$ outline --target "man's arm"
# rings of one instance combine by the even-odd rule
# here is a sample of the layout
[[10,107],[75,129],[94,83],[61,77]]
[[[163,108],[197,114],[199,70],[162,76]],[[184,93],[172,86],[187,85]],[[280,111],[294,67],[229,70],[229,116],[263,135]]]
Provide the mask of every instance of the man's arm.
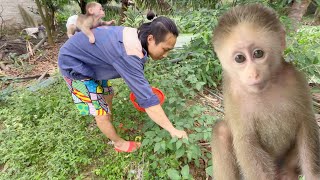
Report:
[[146,112],[151,119],[157,124],[161,127],[168,131],[171,135],[173,137],[183,138],[187,138],[187,135],[185,131],[176,129],[173,125],[168,118],[160,105],[158,98],[152,91],[151,87],[147,80],[145,79],[143,70],[143,66],[139,57],[135,56],[129,56],[124,59],[119,59],[114,65],[114,67],[118,72],[135,95],[137,97],[137,101],[141,107],[145,108]]
[[187,134],[185,131],[176,129],[172,124],[168,118],[160,105],[157,105],[146,108],[145,107],[146,112],[151,119],[157,124],[161,127],[168,131],[172,137],[184,138],[188,138]]

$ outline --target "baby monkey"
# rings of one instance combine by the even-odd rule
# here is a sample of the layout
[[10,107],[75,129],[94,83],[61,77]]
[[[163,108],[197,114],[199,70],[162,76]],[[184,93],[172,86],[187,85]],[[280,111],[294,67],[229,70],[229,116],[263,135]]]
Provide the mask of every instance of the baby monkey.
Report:
[[69,38],[75,34],[75,31],[82,31],[89,39],[90,44],[95,42],[95,38],[91,30],[93,28],[104,25],[110,25],[114,24],[115,20],[107,21],[103,21],[102,19],[105,15],[105,13],[100,3],[95,2],[91,2],[86,5],[86,14],[75,15],[68,18],[67,25],[67,34]]
[[285,48],[285,31],[275,12],[271,9],[258,4],[234,7],[220,18],[217,26],[213,33],[213,46],[223,68],[223,88],[225,112],[225,121],[218,122],[213,129],[212,147],[214,180],[237,180],[241,179],[250,180],[298,180],[298,175],[303,174],[306,180],[320,180],[320,154],[319,131],[312,108],[312,102],[307,81],[302,73],[296,70],[294,66],[284,60],[283,55]]

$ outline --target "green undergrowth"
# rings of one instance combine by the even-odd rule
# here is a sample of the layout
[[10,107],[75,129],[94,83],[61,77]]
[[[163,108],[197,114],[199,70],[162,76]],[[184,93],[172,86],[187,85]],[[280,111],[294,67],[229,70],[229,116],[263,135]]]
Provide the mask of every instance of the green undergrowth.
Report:
[[86,128],[92,119],[80,117],[72,105],[69,97],[67,97],[67,89],[59,83],[38,92],[31,92],[27,90],[21,90],[5,100],[1,102],[0,117],[1,128],[0,135],[0,163],[3,169],[0,175],[0,179],[40,179],[46,177],[55,177],[60,179],[81,171],[81,165],[86,165],[91,163],[93,154],[98,154],[104,150],[105,146],[97,140],[102,138],[93,131],[88,131]]
[[316,83],[320,83],[320,26],[301,26],[296,33],[289,34],[287,39],[288,45],[286,51],[285,50],[286,55],[286,59],[293,62],[298,68],[300,70],[307,74],[310,82]]
[[[190,94],[196,94],[191,89],[181,83],[172,83],[174,76],[169,76],[165,79],[159,80],[163,77],[159,75],[157,79],[151,80],[151,84],[163,90],[167,99],[163,106],[169,117],[177,128],[189,130],[189,140],[183,140],[172,139],[169,134],[154,123],[143,113],[137,111],[129,101],[129,90],[122,80],[113,81],[116,93],[114,101],[114,124],[120,134],[127,140],[141,140],[143,145],[139,151],[132,154],[116,154],[111,145],[107,145],[108,141],[93,124],[93,117],[80,116],[74,106],[63,81],[60,76],[58,82],[44,89],[34,92],[27,90],[21,90],[15,93],[1,101],[0,120],[1,125],[0,138],[0,164],[2,169],[0,179],[41,179],[45,178],[54,179],[83,178],[87,177],[115,179],[141,176],[148,179],[160,179],[179,176],[191,179],[188,163],[195,163],[194,168],[204,168],[198,161],[202,158],[209,162],[210,153],[199,148],[198,142],[209,141],[211,134],[211,126],[214,121],[214,117],[203,114],[205,108],[194,103],[187,105],[191,98]],[[154,68],[158,64],[150,64],[150,68]],[[186,97],[180,98],[181,93]],[[180,86],[176,92],[176,85]],[[124,126],[119,128],[120,122]],[[186,98],[188,93],[190,98]]]

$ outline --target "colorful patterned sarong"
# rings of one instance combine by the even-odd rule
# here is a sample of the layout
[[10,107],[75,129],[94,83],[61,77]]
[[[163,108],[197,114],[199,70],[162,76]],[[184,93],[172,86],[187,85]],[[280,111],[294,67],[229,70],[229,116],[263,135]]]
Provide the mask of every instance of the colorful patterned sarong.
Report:
[[103,96],[104,95],[109,95],[113,94],[113,89],[109,80],[95,80],[91,79],[85,80],[75,80],[65,77],[64,78],[67,84],[71,94],[74,102],[81,115],[88,115],[90,114],[94,116],[101,115],[108,115],[106,114],[111,112],[110,111],[106,102]]

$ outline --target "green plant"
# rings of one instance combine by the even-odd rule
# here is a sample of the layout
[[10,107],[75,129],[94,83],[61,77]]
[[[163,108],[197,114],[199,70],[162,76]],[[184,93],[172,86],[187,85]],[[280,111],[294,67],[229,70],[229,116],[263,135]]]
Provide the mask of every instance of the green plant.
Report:
[[310,80],[319,84],[320,80],[320,46],[319,48],[320,40],[320,28],[316,26],[312,27],[303,26],[295,33],[289,34],[288,39],[287,48],[285,52],[286,58],[287,61],[291,61],[301,70],[306,73]]
[[147,20],[141,12],[136,9],[134,8],[136,7],[129,7],[125,13],[126,17],[125,22],[124,21],[123,26],[126,26],[138,28],[142,23],[144,23],[145,20]]
[[[206,85],[210,87],[218,87],[221,82],[222,78],[221,73],[222,71],[221,66],[215,54],[213,53],[211,44],[212,32],[213,28],[216,26],[219,13],[219,11],[215,10],[201,9],[198,11],[193,13],[183,14],[177,18],[179,29],[183,32],[187,33],[194,32],[194,38],[191,40],[190,45],[186,46],[183,50],[177,52],[177,54],[173,53],[172,57],[177,58],[181,58],[182,60],[179,64],[186,66],[195,71],[194,74],[198,81],[202,82]],[[194,21],[190,21],[191,18]],[[200,87],[197,84],[196,87]]]
[[218,16],[221,12],[217,10],[203,9],[205,8],[192,12],[193,13],[187,12],[182,12],[178,14],[179,15],[174,18],[176,21],[180,32],[183,33],[189,33],[204,32],[208,31],[212,32],[213,27],[217,24],[217,20]]

